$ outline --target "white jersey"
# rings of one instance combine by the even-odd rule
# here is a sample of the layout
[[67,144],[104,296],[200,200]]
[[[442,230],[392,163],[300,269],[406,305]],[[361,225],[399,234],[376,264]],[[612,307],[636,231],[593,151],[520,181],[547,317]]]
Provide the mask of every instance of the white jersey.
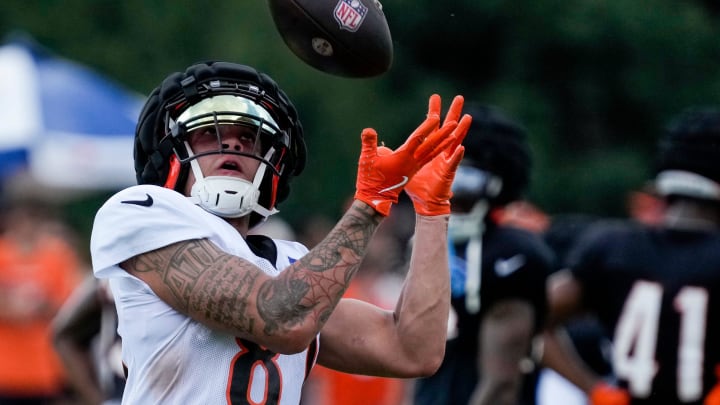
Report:
[[99,278],[108,278],[114,296],[119,318],[118,332],[122,339],[122,361],[129,371],[122,404],[259,404],[297,405],[300,401],[302,385],[316,359],[318,338],[306,351],[292,355],[280,355],[268,351],[258,345],[212,329],[176,311],[159,298],[144,282],[123,270],[118,264],[131,257],[184,240],[206,238],[226,252],[253,262],[267,273],[273,276],[308,252],[307,248],[296,242],[275,240],[277,259],[275,264],[254,254],[240,234],[224,220],[205,211],[177,192],[157,186],[141,185],[128,188],[114,195],[101,207],[96,216],[91,239],[91,251],[94,275]]

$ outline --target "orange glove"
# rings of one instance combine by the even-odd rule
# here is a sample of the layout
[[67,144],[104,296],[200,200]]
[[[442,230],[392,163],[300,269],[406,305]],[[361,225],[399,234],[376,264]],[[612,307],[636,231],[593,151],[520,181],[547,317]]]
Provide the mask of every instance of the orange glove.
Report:
[[[712,388],[705,398],[703,405],[720,405],[720,381]],[[716,376],[720,379],[720,365],[716,365],[715,372]]]
[[590,393],[590,405],[630,405],[630,396],[628,392],[622,388],[616,387],[605,382],[600,382],[593,387]]
[[454,138],[448,135],[458,126],[457,121],[446,121],[440,127],[440,110],[441,100],[439,95],[434,94],[430,97],[427,118],[409,137],[404,144],[394,151],[384,146],[377,147],[377,132],[371,128],[364,129],[361,135],[362,145],[361,153],[358,164],[355,199],[362,201],[371,206],[382,215],[387,216],[393,203],[398,202],[398,197],[403,188],[416,172],[444,150],[453,142]]
[[716,385],[711,390],[705,398],[703,405],[720,405],[720,386]]
[[[421,169],[406,186],[405,191],[412,200],[417,214],[428,216],[433,216],[449,214],[451,209],[450,202],[452,195],[451,188],[455,175],[456,170],[464,154],[464,148],[461,144],[465,137],[472,121],[472,116],[464,115],[460,121],[457,127],[452,133],[453,141],[444,151]],[[454,101],[445,120],[456,120],[459,116],[463,101],[458,95]]]

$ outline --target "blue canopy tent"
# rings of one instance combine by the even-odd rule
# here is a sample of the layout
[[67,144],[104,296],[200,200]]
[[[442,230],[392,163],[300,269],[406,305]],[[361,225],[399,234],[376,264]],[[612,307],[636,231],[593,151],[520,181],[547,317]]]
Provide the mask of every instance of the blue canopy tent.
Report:
[[12,40],[0,47],[0,180],[5,181],[20,173],[25,173],[39,184],[55,188],[90,190],[112,190],[135,184],[132,156],[133,135],[137,118],[145,98],[79,64],[51,54],[28,40]]

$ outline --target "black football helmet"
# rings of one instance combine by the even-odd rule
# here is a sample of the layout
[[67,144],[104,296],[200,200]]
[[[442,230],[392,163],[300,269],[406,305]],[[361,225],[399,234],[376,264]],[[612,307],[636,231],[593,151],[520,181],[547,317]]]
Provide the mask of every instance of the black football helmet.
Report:
[[[210,153],[225,153],[247,155],[260,160],[262,164],[251,187],[253,196],[257,201],[249,211],[221,208],[208,210],[221,216],[232,217],[250,215],[250,227],[255,226],[275,211],[275,206],[288,197],[291,178],[301,173],[306,163],[306,148],[297,111],[287,96],[269,76],[248,66],[226,62],[202,62],[190,66],[183,72],[172,73],[150,94],[141,112],[136,129],[134,149],[135,170],[138,184],[152,184],[183,191],[191,166],[196,165],[195,159],[200,156],[193,153],[187,142],[187,135],[198,128],[221,125],[241,125],[252,128],[256,134],[256,144],[261,146],[252,153],[242,153],[225,150],[218,138],[218,150]],[[212,199],[232,198],[236,191],[222,189],[226,184],[221,181]],[[203,176],[193,168],[196,178]]]
[[521,198],[529,184],[531,164],[531,157],[525,128],[513,121],[497,108],[489,106],[467,104],[465,109],[473,118],[471,126],[464,141],[465,153],[453,184],[453,204],[471,205],[480,199],[487,200],[490,205],[503,205]]
[[720,108],[712,106],[688,108],[671,120],[658,144],[656,159],[656,189],[662,196],[681,196],[709,200],[720,200],[720,141]]

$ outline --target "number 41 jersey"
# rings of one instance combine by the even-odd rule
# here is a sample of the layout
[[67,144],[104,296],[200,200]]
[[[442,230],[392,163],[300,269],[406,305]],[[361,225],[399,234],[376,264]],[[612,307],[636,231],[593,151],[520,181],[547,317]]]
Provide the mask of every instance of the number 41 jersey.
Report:
[[584,304],[599,317],[613,339],[612,359],[614,370],[621,385],[629,390],[633,398],[632,404],[699,404],[718,381],[714,371],[720,364],[720,232],[682,231],[648,227],[629,222],[602,224],[582,236],[568,258],[568,266],[583,286]]

